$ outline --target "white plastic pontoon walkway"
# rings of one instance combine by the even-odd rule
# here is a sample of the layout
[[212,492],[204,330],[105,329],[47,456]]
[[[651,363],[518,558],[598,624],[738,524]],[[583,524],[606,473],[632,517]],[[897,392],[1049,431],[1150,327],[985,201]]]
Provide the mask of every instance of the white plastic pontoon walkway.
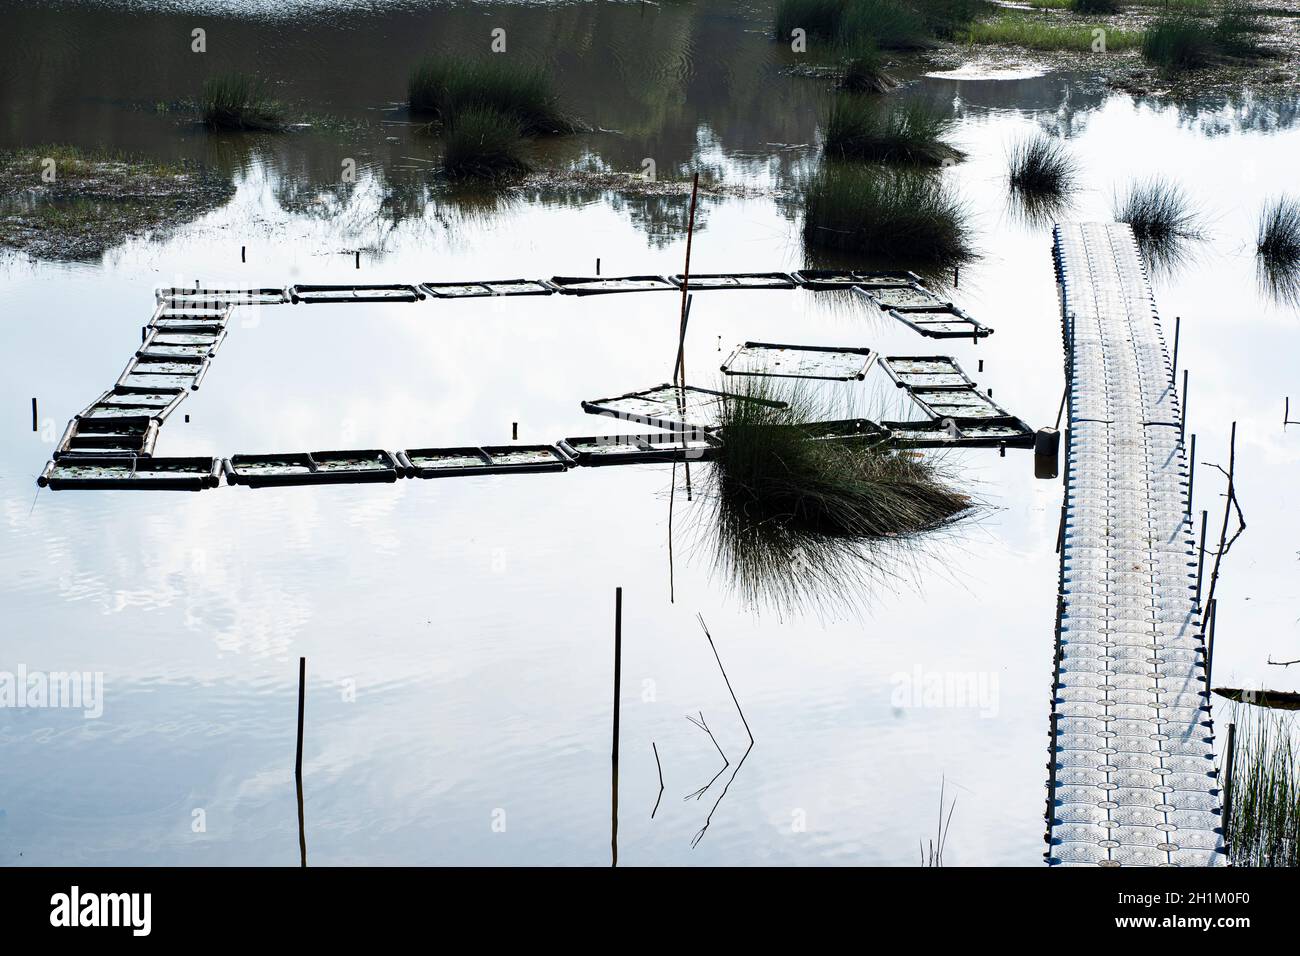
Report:
[[1070,387],[1061,583],[1047,806],[1047,862],[1056,865],[1225,865],[1219,799],[1196,589],[1196,556],[1189,517],[1187,464],[1183,447],[1179,397],[1143,263],[1129,226],[1121,224],[1063,224],[1055,229],[1055,247]]

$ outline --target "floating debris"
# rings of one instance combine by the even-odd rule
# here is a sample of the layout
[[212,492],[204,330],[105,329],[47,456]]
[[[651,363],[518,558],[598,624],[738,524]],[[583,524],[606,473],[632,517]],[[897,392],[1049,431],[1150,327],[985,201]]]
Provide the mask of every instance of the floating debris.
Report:
[[655,434],[573,437],[561,440],[558,446],[563,453],[579,465],[589,466],[707,460],[713,457],[719,442],[705,431]]
[[424,294],[414,286],[401,284],[384,284],[380,285],[294,285],[291,290],[291,298],[294,303],[346,303],[369,302],[415,302],[424,298]]
[[737,273],[674,275],[669,278],[680,288],[685,284],[692,291],[698,291],[714,289],[794,289],[798,283],[787,273],[773,272],[771,273]]
[[665,384],[644,391],[627,393],[621,396],[581,402],[581,407],[587,413],[608,416],[677,431],[692,431],[705,429],[720,422],[723,408],[727,402],[755,403],[777,408],[787,407],[783,402],[689,386],[677,386]]
[[357,450],[282,454],[234,455],[222,463],[228,484],[244,484],[251,488],[298,485],[393,482],[399,477],[399,465],[394,456],[383,450]]
[[554,472],[567,470],[571,462],[560,450],[550,445],[513,445],[509,446],[475,446],[415,449],[396,452],[406,477],[432,478],[471,475]]
[[220,484],[220,462],[214,458],[188,457],[180,458],[124,457],[117,458],[109,457],[100,458],[76,457],[49,462],[38,479],[38,485],[54,490],[73,489],[135,489],[200,491]]
[[456,283],[452,282],[436,283],[425,282],[420,284],[421,289],[434,297],[443,298],[455,298],[524,295],[549,295],[557,291],[549,283],[539,280],[515,279],[511,280],[490,280]]
[[731,353],[720,369],[727,375],[814,379],[838,381],[862,380],[875,360],[877,354],[869,348],[810,346],[755,342],[746,342]]
[[549,280],[561,293],[579,295],[664,290],[671,291],[680,291],[679,286],[674,282],[662,276],[652,275],[631,276],[606,278],[596,277],[578,277],[556,276]]

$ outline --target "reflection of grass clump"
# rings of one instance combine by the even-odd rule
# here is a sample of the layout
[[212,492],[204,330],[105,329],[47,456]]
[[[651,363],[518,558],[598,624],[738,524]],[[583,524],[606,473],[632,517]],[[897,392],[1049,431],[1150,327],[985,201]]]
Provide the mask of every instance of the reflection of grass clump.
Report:
[[1280,196],[1266,205],[1261,215],[1258,227],[1256,249],[1257,261],[1263,286],[1276,300],[1294,305],[1300,301],[1300,201],[1286,196]]
[[753,602],[792,600],[797,603],[823,591],[851,600],[853,596],[833,592],[833,588],[882,569],[882,542],[902,546],[924,534],[946,527],[973,509],[971,500],[948,486],[932,460],[859,440],[826,440],[807,437],[806,425],[836,416],[796,386],[776,390],[768,379],[749,379],[741,394],[746,398],[784,401],[786,408],[735,399],[727,403],[721,417],[722,443],[711,470],[709,493],[716,520],[718,562],[742,594]]
[[844,159],[895,161],[934,165],[959,158],[961,153],[939,139],[951,126],[951,118],[937,111],[922,101],[913,100],[901,107],[885,110],[866,97],[837,97],[832,103],[826,123],[824,149],[829,156]]
[[582,125],[562,111],[546,74],[540,69],[501,56],[484,60],[475,60],[443,57],[426,59],[413,70],[408,80],[408,99],[413,113],[430,115],[449,127],[463,111],[488,109],[516,119],[522,135],[529,136],[575,132]]
[[965,206],[954,197],[939,178],[917,171],[829,164],[814,174],[802,189],[805,216],[803,234],[807,246],[839,250],[913,264],[960,263],[974,258]]
[[531,168],[522,156],[523,142],[518,121],[491,109],[467,109],[459,113],[447,126],[444,138],[443,169],[453,179],[474,178],[494,178],[513,173],[526,172]]
[[212,131],[275,131],[284,129],[286,122],[282,106],[270,96],[263,81],[247,74],[233,73],[208,78],[203,87],[201,105],[204,124]]
[[1234,748],[1227,841],[1230,858],[1235,865],[1262,867],[1300,867],[1300,765],[1293,738],[1293,721],[1272,716],[1253,715],[1238,727]]

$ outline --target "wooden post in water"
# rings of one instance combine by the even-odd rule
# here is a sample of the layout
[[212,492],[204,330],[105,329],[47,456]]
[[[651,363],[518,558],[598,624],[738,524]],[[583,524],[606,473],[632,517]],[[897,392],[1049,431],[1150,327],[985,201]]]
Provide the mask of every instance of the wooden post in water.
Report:
[[617,867],[618,785],[621,682],[621,637],[622,587],[616,587],[615,598],[613,703],[612,747],[611,838],[611,866]]
[[687,317],[690,264],[698,185],[698,172],[693,177],[686,246],[682,286],[681,313],[679,324],[679,343],[678,360],[673,379],[674,384],[680,384],[684,371],[682,367],[684,359],[683,354]]
[[1178,368],[1178,360],[1180,336],[1181,317],[1176,315],[1175,324],[1175,331],[1172,360],[1172,374],[1176,375]]
[[32,432],[38,432],[38,402],[36,397],[32,397],[31,401],[32,411]]
[[1183,376],[1183,386],[1181,396],[1180,444],[1184,440],[1187,415],[1188,391],[1188,370],[1184,369]]
[[1189,467],[1188,501],[1186,514],[1190,522],[1192,511],[1194,484],[1196,445],[1197,438],[1196,434],[1192,434],[1190,442]]
[[305,673],[306,661],[305,657],[300,657],[299,670],[298,704],[297,719],[297,736],[295,770],[295,774],[300,780],[302,773],[302,761],[305,703]]
[[1225,847],[1227,847],[1229,841],[1231,808],[1232,804],[1232,791],[1235,757],[1235,723],[1229,723],[1225,756],[1223,809],[1222,816],[1222,828]]
[[1197,609],[1200,610],[1201,606],[1201,596],[1203,569],[1205,554],[1205,539],[1208,516],[1208,511],[1202,510],[1202,517],[1198,560],[1197,565],[1196,604]]

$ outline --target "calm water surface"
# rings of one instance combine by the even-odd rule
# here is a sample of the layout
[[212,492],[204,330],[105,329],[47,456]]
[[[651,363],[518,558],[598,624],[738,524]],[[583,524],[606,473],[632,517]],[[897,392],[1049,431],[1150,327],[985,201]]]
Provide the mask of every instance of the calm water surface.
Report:
[[[695,271],[796,269],[806,263],[789,189],[813,167],[826,82],[785,72],[791,58],[765,38],[766,4],[313,5],[313,15],[273,16],[256,4],[5,4],[2,146],[61,141],[208,161],[230,171],[238,188],[231,203],[194,223],[118,246],[95,263],[0,261],[0,515],[0,670],[103,672],[103,717],[50,709],[0,710],[0,863],[298,864],[294,763],[297,657],[309,659],[303,808],[310,863],[608,863],[613,589],[624,588],[619,862],[629,864],[914,863],[934,828],[941,785],[956,801],[946,863],[1032,865],[1040,861],[1061,482],[1035,480],[1027,453],[969,452],[946,462],[987,506],[981,518],[886,569],[891,575],[809,611],[746,607],[712,567],[707,503],[677,475],[669,572],[670,465],[360,487],[182,493],[36,493],[35,481],[67,419],[113,381],[131,353],[159,285],[441,280],[570,274],[680,272],[685,201],[598,194],[465,204],[428,186],[434,148],[401,125],[405,71],[423,51],[471,48],[502,24],[516,53],[553,67],[566,102],[603,131],[544,145],[543,161],[633,172],[650,156],[665,179],[698,167],[756,194],[703,203],[693,250]],[[988,80],[923,77],[902,91],[950,107],[967,161],[944,173],[969,204],[982,259],[962,271],[954,299],[998,332],[981,345],[933,343],[835,296],[803,292],[699,293],[685,349],[690,381],[711,386],[724,355],[745,339],[875,347],[886,354],[951,353],[999,402],[1036,426],[1054,423],[1063,385],[1049,225],[1028,225],[1007,208],[1002,181],[1007,145],[1038,126],[1066,134],[1085,174],[1068,217],[1109,219],[1113,190],[1150,173],[1178,178],[1206,211],[1210,235],[1186,266],[1157,280],[1157,303],[1168,322],[1182,315],[1180,363],[1191,370],[1190,420],[1203,460],[1225,461],[1229,424],[1237,420],[1239,492],[1250,527],[1224,570],[1215,683],[1296,689],[1297,675],[1266,662],[1300,656],[1299,518],[1295,502],[1300,428],[1282,429],[1284,396],[1300,410],[1300,315],[1260,292],[1251,251],[1258,208],[1289,185],[1299,143],[1293,98],[1133,102],[1082,72]],[[666,381],[675,355],[678,298],[654,295],[240,310],[202,388],[165,427],[157,452],[174,455],[508,442],[515,421],[521,442],[614,431],[578,403]],[[307,130],[273,138],[212,138],[160,103],[194,95],[208,71],[257,68],[291,101],[330,117]],[[915,676],[975,676],[991,693],[984,706],[895,706]],[[695,616],[706,619],[756,743],[731,780],[749,740]],[[867,411],[897,408],[893,387],[868,380],[850,398]],[[1201,466],[1195,507],[1219,511],[1223,483]],[[731,765],[699,800],[693,797],[723,766],[716,747],[683,716],[702,713]],[[196,69],[188,38],[194,25],[209,28],[209,59]],[[359,183],[336,183],[345,157],[359,159]],[[39,431],[31,432],[30,397],[40,399]]]

